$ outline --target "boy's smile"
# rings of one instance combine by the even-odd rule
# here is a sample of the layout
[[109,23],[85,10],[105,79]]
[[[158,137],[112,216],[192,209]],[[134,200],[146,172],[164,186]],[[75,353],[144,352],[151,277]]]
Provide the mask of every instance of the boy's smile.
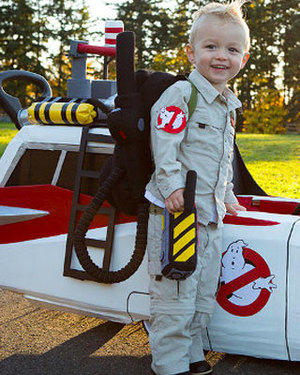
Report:
[[245,52],[245,47],[246,37],[244,29],[238,23],[222,20],[219,16],[207,15],[200,18],[194,45],[188,45],[187,50],[187,54],[190,62],[194,64],[197,70],[221,93],[222,93],[228,81],[238,74],[238,73],[244,66],[248,60],[249,54]]

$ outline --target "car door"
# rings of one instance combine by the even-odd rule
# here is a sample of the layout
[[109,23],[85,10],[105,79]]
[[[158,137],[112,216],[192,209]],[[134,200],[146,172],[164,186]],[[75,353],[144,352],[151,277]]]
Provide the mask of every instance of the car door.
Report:
[[292,356],[299,359],[300,347],[297,343],[296,336],[300,337],[300,329],[294,331],[297,317],[299,321],[300,307],[295,308],[297,287],[299,291],[299,282],[294,283],[295,276],[291,276],[291,271],[296,272],[296,246],[300,257],[298,224],[296,216],[272,214],[260,212],[245,212],[229,224],[225,224],[223,233],[222,262],[222,273],[217,298],[217,306],[205,338],[206,346],[212,350],[268,358],[272,358],[288,360]]

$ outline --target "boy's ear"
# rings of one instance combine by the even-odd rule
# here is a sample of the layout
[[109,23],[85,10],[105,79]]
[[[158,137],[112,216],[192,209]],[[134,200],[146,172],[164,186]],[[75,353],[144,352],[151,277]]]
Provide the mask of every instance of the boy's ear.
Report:
[[244,68],[244,67],[246,64],[250,56],[250,55],[247,51],[246,54],[245,52],[242,60],[241,69]]
[[186,52],[188,59],[191,64],[194,64],[194,52],[192,47],[189,43],[186,48]]

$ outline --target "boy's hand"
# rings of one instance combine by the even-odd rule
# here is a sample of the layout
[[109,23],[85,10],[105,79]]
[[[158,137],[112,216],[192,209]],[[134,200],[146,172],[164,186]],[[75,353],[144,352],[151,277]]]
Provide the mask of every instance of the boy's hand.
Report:
[[238,214],[238,211],[246,211],[246,209],[245,207],[238,204],[234,204],[226,203],[225,202],[226,212],[231,214],[235,216],[239,215]]
[[173,192],[169,197],[165,199],[165,204],[167,209],[170,214],[175,214],[176,212],[180,212],[184,210],[184,200],[183,195],[184,189],[182,188]]

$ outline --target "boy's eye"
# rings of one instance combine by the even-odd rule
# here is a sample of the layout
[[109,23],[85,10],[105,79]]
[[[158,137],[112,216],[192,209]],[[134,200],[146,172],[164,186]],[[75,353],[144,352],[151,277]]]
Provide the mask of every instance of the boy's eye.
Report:
[[210,44],[206,46],[206,48],[211,49],[215,49],[216,46],[212,44]]
[[235,53],[239,51],[235,48],[233,47],[229,48],[230,53],[231,52],[234,52]]

